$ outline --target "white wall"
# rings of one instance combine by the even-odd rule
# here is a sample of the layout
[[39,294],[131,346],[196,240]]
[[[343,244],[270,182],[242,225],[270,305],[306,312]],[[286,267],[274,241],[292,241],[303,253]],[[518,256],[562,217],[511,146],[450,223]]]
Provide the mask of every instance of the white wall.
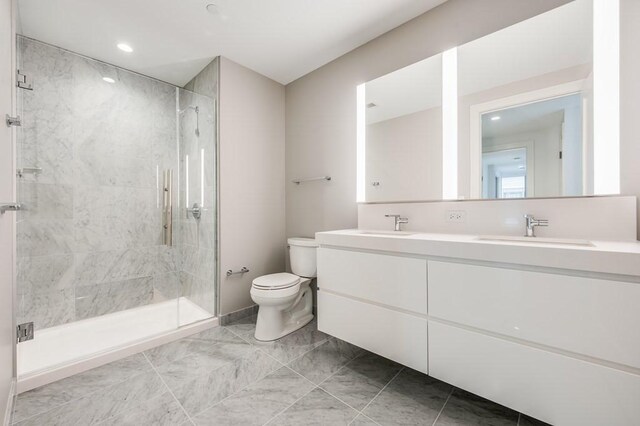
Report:
[[[357,223],[356,184],[356,86],[390,72],[488,34],[563,4],[567,0],[548,0],[532,2],[527,0],[486,0],[480,1],[450,0],[445,3],[289,84],[286,89],[286,134],[287,236],[313,236],[316,231],[356,227]],[[332,175],[332,181],[297,187],[289,181],[298,177],[326,175]]]
[[[249,293],[252,280],[259,275],[285,271],[285,190],[284,186],[285,134],[285,93],[284,86],[225,58],[221,58],[220,69],[220,107],[219,111],[220,175],[219,185],[220,191],[220,313],[225,314],[253,305]],[[249,267],[251,273],[226,277],[225,270],[238,270],[243,266]]]
[[[430,108],[430,109],[367,125],[366,131],[366,200],[370,202],[396,200],[429,200],[442,198],[442,108]],[[381,185],[373,186],[371,181],[378,181]]]
[[[326,185],[300,192],[287,182],[287,235],[312,235],[316,231],[356,227],[357,222],[355,152],[356,126],[355,89],[357,85],[441,52],[453,46],[462,44],[568,2],[564,0],[547,0],[534,2],[523,0],[488,0],[478,1],[450,0],[442,5],[356,49],[287,86],[287,180],[301,173],[318,174],[331,174],[335,180]],[[640,196],[640,122],[637,118],[640,111],[640,57],[637,53],[637,47],[640,43],[640,4],[637,0],[621,0],[621,194]],[[458,165],[468,171],[468,160],[466,167],[461,158]],[[461,177],[458,182],[469,182]]]
[[[12,386],[15,376],[14,364],[15,360],[14,284],[15,276],[15,213],[6,213],[0,217],[0,421],[7,422],[6,415],[11,406]],[[16,7],[15,0],[0,0],[0,115],[4,118],[5,114],[15,115],[15,73],[16,44],[15,35],[15,15]],[[15,178],[15,141],[13,137],[13,129],[6,127],[3,123],[0,127],[0,202],[10,202],[16,199]]]
[[[419,232],[482,235],[504,235],[523,236],[525,231],[524,214],[531,214],[541,219],[549,219],[549,227],[536,227],[536,235],[543,237],[572,238],[600,241],[633,241],[636,237],[636,198],[629,196],[611,196],[607,197],[573,197],[542,199],[514,199],[457,201],[409,203],[359,204],[358,228],[393,231],[393,219],[385,218],[386,213],[398,214],[409,218],[409,223],[403,226],[403,230]],[[448,211],[464,211],[465,220],[461,222],[447,221]]]

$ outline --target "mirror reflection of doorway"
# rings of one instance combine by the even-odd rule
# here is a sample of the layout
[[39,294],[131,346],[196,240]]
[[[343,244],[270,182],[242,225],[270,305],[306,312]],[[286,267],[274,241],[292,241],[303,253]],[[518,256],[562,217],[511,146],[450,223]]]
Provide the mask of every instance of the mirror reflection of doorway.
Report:
[[483,198],[487,199],[506,198],[523,198],[532,192],[531,185],[533,181],[532,177],[528,175],[528,171],[533,171],[533,168],[527,168],[527,152],[528,148],[526,146],[516,147],[497,146],[486,149],[483,153],[482,165],[483,171]]
[[[583,138],[584,112],[582,107],[583,97],[581,92],[512,106],[483,113],[481,119],[482,157],[482,198],[508,198],[521,197],[549,197],[582,195],[584,191],[584,165],[586,156],[590,149],[585,145],[588,141]],[[515,149],[524,149],[516,153]]]

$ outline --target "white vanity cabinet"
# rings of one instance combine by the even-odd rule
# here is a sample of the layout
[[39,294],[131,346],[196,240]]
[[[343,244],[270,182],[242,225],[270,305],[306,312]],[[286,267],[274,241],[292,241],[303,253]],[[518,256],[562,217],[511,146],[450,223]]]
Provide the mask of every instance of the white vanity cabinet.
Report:
[[640,283],[504,268],[429,260],[428,265],[429,297],[429,315],[431,319],[439,319],[574,353],[640,369]]
[[328,248],[318,248],[318,326],[320,330],[422,372],[427,372],[427,263],[425,259]]
[[[611,273],[543,267],[538,265],[495,263],[464,257],[438,256],[432,253],[416,253],[416,241],[406,240],[407,251],[403,253],[397,239],[390,241],[390,251],[368,248],[379,242],[368,239],[360,246],[321,245],[318,251],[318,324],[320,330],[454,385],[552,424],[563,425],[640,425],[640,275],[617,275]],[[437,251],[443,248],[440,240]]]
[[567,270],[559,273],[544,272],[429,260],[428,265],[429,323],[429,375],[550,423],[561,425],[638,425],[640,421],[640,283],[572,275]]

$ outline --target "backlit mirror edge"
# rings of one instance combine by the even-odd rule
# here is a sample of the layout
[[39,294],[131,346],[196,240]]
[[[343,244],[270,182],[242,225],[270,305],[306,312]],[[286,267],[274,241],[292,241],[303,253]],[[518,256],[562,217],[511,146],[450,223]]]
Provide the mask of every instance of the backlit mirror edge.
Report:
[[[620,190],[620,60],[619,48],[620,40],[620,11],[619,0],[593,0],[593,63],[594,97],[599,102],[594,102],[594,194],[564,197],[528,197],[514,199],[521,200],[568,198],[589,198],[603,196],[620,196]],[[470,143],[470,198],[461,198],[458,185],[457,90],[457,46],[443,53],[443,139],[443,200],[382,201],[366,202],[366,111],[365,82],[357,86],[357,150],[357,181],[356,202],[362,204],[381,204],[460,201],[495,201],[491,199],[479,198],[479,189],[475,185],[480,168],[475,159],[481,158],[477,144]],[[480,124],[478,120],[471,128],[471,132],[477,132]]]

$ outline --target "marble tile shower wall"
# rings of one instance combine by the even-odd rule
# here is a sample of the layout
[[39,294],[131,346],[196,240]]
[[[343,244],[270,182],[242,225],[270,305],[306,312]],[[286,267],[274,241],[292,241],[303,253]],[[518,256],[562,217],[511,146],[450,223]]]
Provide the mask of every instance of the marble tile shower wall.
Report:
[[[214,100],[206,96],[181,89],[179,96],[179,110],[181,111],[179,123],[180,163],[180,198],[179,205],[191,207],[196,202],[202,207],[201,219],[196,220],[181,207],[175,216],[178,222],[179,232],[178,244],[182,261],[182,267],[179,275],[181,294],[214,315],[216,302],[214,285],[216,272],[216,212],[215,181],[216,149],[215,105]],[[198,113],[194,112],[193,107],[198,107]]]
[[[26,175],[18,179],[19,198],[28,209],[19,213],[17,234],[19,321],[34,321],[36,330],[176,297],[179,293],[179,256],[177,247],[171,248],[162,245],[160,193],[157,184],[157,172],[167,168],[178,169],[176,130],[176,88],[172,86],[29,39],[21,38],[19,42],[20,69],[33,79],[34,91],[19,91],[23,124],[19,137],[18,167],[41,167],[40,175]],[[103,77],[114,78],[115,84],[103,81]]]

